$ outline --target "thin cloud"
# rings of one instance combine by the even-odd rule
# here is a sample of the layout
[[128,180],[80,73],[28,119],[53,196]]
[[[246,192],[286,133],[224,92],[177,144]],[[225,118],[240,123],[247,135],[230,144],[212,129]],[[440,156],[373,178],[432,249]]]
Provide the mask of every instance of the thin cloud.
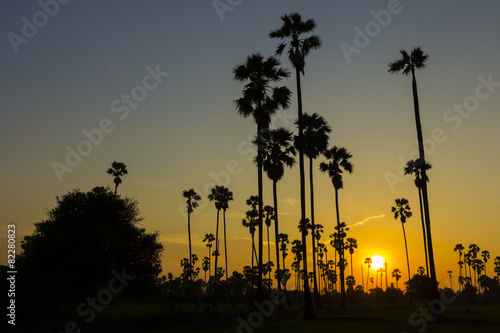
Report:
[[361,221],[358,222],[348,226],[350,228],[351,228],[364,225],[365,223],[375,219],[379,219],[385,217],[385,214],[380,214],[382,215],[379,215],[367,217]]

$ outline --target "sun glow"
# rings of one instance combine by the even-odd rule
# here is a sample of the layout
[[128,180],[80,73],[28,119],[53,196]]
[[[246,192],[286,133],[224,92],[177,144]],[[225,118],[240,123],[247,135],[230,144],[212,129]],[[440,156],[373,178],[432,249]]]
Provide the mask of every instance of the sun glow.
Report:
[[379,268],[383,268],[385,264],[385,258],[377,254],[376,254],[371,257],[372,261],[371,268],[375,270],[378,270]]

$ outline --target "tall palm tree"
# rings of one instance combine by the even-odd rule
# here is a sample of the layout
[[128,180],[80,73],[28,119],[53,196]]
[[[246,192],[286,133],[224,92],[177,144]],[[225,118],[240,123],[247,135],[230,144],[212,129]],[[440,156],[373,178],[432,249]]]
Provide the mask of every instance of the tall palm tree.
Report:
[[[300,191],[301,197],[301,223],[305,223],[306,216],[305,207],[305,191],[304,158],[303,134],[302,107],[301,76],[305,74],[305,59],[311,51],[321,47],[321,39],[316,35],[309,35],[316,29],[316,23],[314,19],[303,20],[300,14],[293,12],[294,13],[282,15],[281,19],[283,23],[281,27],[269,33],[269,37],[278,39],[281,41],[276,50],[276,54],[281,55],[286,47],[289,61],[295,69],[297,90],[298,112],[299,144]],[[304,314],[305,319],[315,318],[309,287],[308,280],[305,278],[304,289],[304,299],[305,303]],[[304,273],[307,275],[306,235],[304,233],[302,237]]]
[[[344,171],[351,173],[353,172],[353,166],[350,160],[352,155],[346,148],[334,146],[330,149],[325,151],[322,155],[328,160],[320,164],[320,171],[328,174],[331,179],[335,192],[335,200],[337,223],[337,228],[340,228],[340,220],[338,198],[338,190],[343,188],[343,179],[342,175]],[[340,303],[341,308],[345,307],[346,303],[345,288],[344,267],[342,264],[340,268],[341,294]],[[343,263],[344,255],[342,248],[339,248],[339,262]]]
[[214,295],[213,306],[217,306],[216,296],[216,292],[218,280],[218,258],[220,254],[219,247],[219,239],[218,235],[219,229],[219,220],[220,210],[224,207],[221,198],[221,194],[223,186],[214,185],[216,186],[211,189],[211,193],[207,196],[210,201],[214,201],[215,207],[217,211],[216,233],[215,236],[215,249],[214,254],[215,258],[214,277],[214,285],[213,292],[214,290]]
[[247,56],[246,62],[238,65],[233,70],[234,78],[236,81],[246,83],[242,92],[243,96],[234,102],[238,113],[244,117],[252,116],[257,124],[257,141],[258,151],[257,155],[258,165],[258,178],[259,216],[258,220],[259,234],[259,260],[257,288],[257,297],[262,299],[262,275],[263,215],[263,179],[262,154],[264,143],[262,137],[263,133],[268,129],[271,117],[279,108],[285,109],[289,107],[291,92],[286,86],[278,87],[271,87],[272,83],[278,82],[285,78],[289,77],[289,72],[281,67],[278,59],[274,57],[265,58],[258,53]]
[[401,271],[398,269],[394,269],[392,273],[392,278],[393,276],[396,280],[396,288],[398,288],[398,281],[401,277]]
[[[265,206],[264,207],[265,218],[265,222],[267,229],[267,233],[268,261],[268,265],[270,265],[271,261],[271,257],[270,252],[271,254],[270,247],[269,228],[271,225],[271,220],[275,218],[274,210],[272,206],[267,205]],[[269,269],[269,279],[271,279],[271,269]],[[278,258],[277,261],[279,262]]]
[[[406,254],[407,262],[408,276],[409,282],[411,278],[408,252],[407,243],[404,225],[406,222],[406,220],[412,216],[411,208],[410,208],[408,200],[404,198],[399,199],[395,199],[396,206],[391,206],[391,212],[394,213],[394,217],[397,221],[399,217],[402,224],[404,238]],[[411,304],[411,295],[410,293],[410,306]]]
[[211,260],[212,254],[211,249],[215,240],[215,236],[213,234],[209,233],[208,233],[205,235],[205,239],[204,237],[203,242],[207,242],[206,247],[207,245],[208,250],[208,254],[209,264],[208,263],[209,269],[209,279],[210,281],[211,272],[210,274]]
[[483,259],[485,266],[485,275],[487,275],[486,272],[486,264],[490,258],[490,252],[486,250],[483,250],[481,253],[481,257],[482,255]]
[[354,238],[351,237],[346,239],[347,245],[347,249],[349,250],[351,262],[351,276],[353,276],[353,269],[352,256],[354,252],[354,249],[358,249],[357,240]]
[[[282,233],[281,232],[278,236],[278,238],[280,245],[281,256],[282,256],[283,267],[282,269],[284,273],[286,269],[285,263],[285,259],[287,255],[287,244],[289,244],[288,234]],[[285,289],[286,291],[286,283],[284,283]]]
[[115,190],[114,193],[116,196],[117,192],[117,188],[122,182],[121,176],[128,174],[127,167],[123,162],[118,162],[114,161],[111,166],[106,172],[114,177]]
[[[295,149],[292,144],[293,142],[293,134],[285,128],[279,128],[269,132],[269,137],[264,147],[262,154],[263,160],[262,162],[264,171],[273,182],[273,196],[274,212],[275,236],[277,271],[280,271],[279,248],[278,239],[279,233],[277,189],[277,184],[279,180],[281,180],[284,174],[285,166],[292,167],[295,163],[294,157],[296,153]],[[281,277],[278,273],[278,290],[281,291]]]
[[228,203],[233,200],[233,192],[226,187],[220,186],[218,195],[220,204],[221,204],[221,208],[223,212],[223,216],[224,238],[224,242],[225,264],[226,284],[228,295],[232,305],[235,305],[230,292],[228,281],[228,268],[227,249],[227,245],[226,222],[226,211],[229,207]]
[[406,175],[411,175],[415,174],[415,178],[414,182],[418,190],[419,196],[420,211],[422,227],[423,232],[424,250],[425,255],[427,276],[429,277],[428,255],[427,246],[427,239],[426,232],[424,215],[422,197],[422,183],[429,181],[427,175],[425,180],[421,175],[421,169],[422,167],[428,170],[433,166],[426,162],[424,166],[417,160],[408,161],[404,170]]
[[365,259],[364,263],[367,264],[368,267],[367,272],[367,282],[366,286],[367,288],[367,292],[369,289],[369,283],[368,285],[369,278],[369,274],[370,270],[369,272],[372,263],[372,259],[369,257]]
[[[458,261],[459,269],[459,279],[462,275],[462,264],[463,266],[462,256],[464,248],[464,247],[461,243],[455,245],[454,251],[459,253],[459,263]],[[460,283],[459,286],[459,290],[461,286],[461,284]]]
[[[329,135],[331,128],[323,117],[315,113],[311,115],[304,113],[302,117],[303,131],[303,143],[304,153],[309,159],[309,172],[311,212],[311,224],[312,230],[315,230],[314,199],[313,160],[320,156],[328,147]],[[314,278],[313,282],[314,286],[314,293],[317,305],[320,306],[320,300],[318,291],[316,267],[316,242],[314,233],[312,233],[313,270],[313,274]],[[295,136],[295,146],[299,149],[299,137]]]
[[[419,46],[412,50],[410,54],[404,50],[400,50],[401,58],[388,64],[388,72],[393,73],[401,72],[402,74],[407,76],[411,74],[412,78],[412,86],[413,100],[419,152],[419,160],[421,167],[426,163],[420,115],[417,84],[415,74],[416,69],[424,68],[429,55],[423,52]],[[432,286],[433,299],[438,299],[439,295],[437,279],[434,260],[432,240],[430,216],[427,185],[426,181],[422,181],[422,199],[423,203],[427,237],[427,250],[429,258],[429,268]],[[426,180],[427,178],[425,167],[422,167],[421,174],[422,179]]]
[[[198,207],[198,203],[197,201],[201,200],[201,197],[196,193],[194,189],[190,189],[188,190],[184,190],[182,194],[183,194],[183,197],[187,199],[186,204],[187,202],[188,224],[188,232],[189,254],[189,262],[192,268],[192,254],[191,239],[190,220],[190,216],[194,209],[194,208]],[[191,275],[189,278],[191,279]]]

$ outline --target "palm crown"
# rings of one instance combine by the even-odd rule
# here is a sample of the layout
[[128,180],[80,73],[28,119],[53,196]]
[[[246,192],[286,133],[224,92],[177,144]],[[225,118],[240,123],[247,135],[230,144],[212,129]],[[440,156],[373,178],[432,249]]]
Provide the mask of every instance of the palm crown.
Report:
[[291,91],[285,86],[279,87],[270,87],[271,82],[278,82],[290,75],[288,71],[280,67],[280,61],[273,56],[265,58],[257,52],[247,57],[246,62],[238,65],[233,69],[234,79],[240,82],[249,82],[244,86],[243,93],[243,97],[239,98],[235,103],[238,113],[246,117],[253,116],[257,124],[261,124],[265,129],[268,125],[271,117],[280,107],[284,109],[289,108]]
[[[422,176],[422,166],[419,158],[416,160],[412,160],[408,161],[404,169],[405,175],[410,175],[415,174],[416,177],[414,181],[415,185],[420,189],[423,185],[424,178],[423,180]],[[424,167],[426,171],[432,168],[432,165],[427,162],[426,162]],[[425,181],[429,182],[429,180],[426,173],[425,177]]]
[[322,43],[320,37],[316,35],[312,35],[308,37],[302,37],[303,34],[308,34],[315,30],[316,26],[316,23],[314,19],[310,19],[303,21],[301,15],[295,12],[281,16],[283,24],[279,29],[274,30],[269,33],[269,37],[283,40],[288,38],[288,42],[280,42],[275,53],[280,56],[288,45],[288,57],[293,66],[304,75],[305,57],[309,54],[311,50],[320,48]]
[[[302,117],[302,121],[304,128],[303,136],[304,148],[304,154],[308,157],[312,159],[316,158],[323,152],[327,149],[328,145],[329,137],[329,133],[331,132],[331,128],[323,117],[315,113],[311,115],[304,113]],[[295,136],[295,146],[298,147],[298,136]]]
[[183,191],[183,197],[187,199],[186,204],[187,202],[187,206],[188,212],[189,213],[193,212],[193,209],[199,206],[197,202],[197,201],[201,200],[201,197],[196,193],[194,189],[191,189]]
[[[262,156],[263,162],[263,168],[266,172],[271,180],[278,181],[283,177],[285,166],[291,167],[296,163],[294,158],[296,151],[292,143],[293,134],[285,128],[279,128],[269,132],[269,138],[264,147]],[[258,158],[256,157],[256,162]]]
[[330,150],[326,150],[323,154],[326,159],[330,161],[326,162],[322,162],[320,165],[320,170],[323,172],[327,172],[331,179],[334,187],[337,189],[343,188],[343,183],[342,176],[343,170],[347,171],[348,173],[352,173],[353,169],[353,164],[348,160],[353,156],[346,148],[342,147],[333,146]]
[[389,68],[388,72],[392,73],[396,73],[400,72],[404,75],[409,75],[410,73],[414,73],[414,69],[424,68],[427,60],[429,56],[428,54],[424,53],[420,47],[417,47],[412,50],[410,55],[406,50],[399,50],[402,56],[399,60],[389,63]]
[[391,210],[394,214],[394,217],[397,221],[398,217],[402,223],[405,223],[407,219],[411,217],[412,215],[411,208],[410,208],[408,200],[404,198],[400,198],[402,199],[395,199],[396,205],[397,206],[391,208]]
[[122,183],[121,177],[124,175],[128,174],[127,167],[124,163],[114,161],[112,164],[111,168],[109,168],[106,172],[114,177],[115,189],[115,193],[118,186],[118,185]]

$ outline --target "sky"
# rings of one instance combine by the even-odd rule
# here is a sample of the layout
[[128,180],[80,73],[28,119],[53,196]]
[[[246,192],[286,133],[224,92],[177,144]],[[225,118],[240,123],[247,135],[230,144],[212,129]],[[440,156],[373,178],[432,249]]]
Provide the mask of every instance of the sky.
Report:
[[[239,270],[250,262],[250,233],[240,224],[246,210],[245,199],[257,193],[257,170],[251,159],[255,149],[249,144],[256,131],[255,123],[238,115],[232,102],[240,97],[243,85],[233,80],[232,69],[252,53],[273,56],[278,41],[268,38],[268,32],[281,26],[280,15],[298,11],[304,19],[315,18],[323,46],[308,56],[302,86],[304,112],[321,114],[332,127],[330,145],[345,146],[353,155],[354,173],[344,176],[344,189],[339,191],[340,217],[351,228],[347,236],[357,238],[359,247],[353,255],[354,274],[361,285],[361,264],[376,253],[385,257],[391,270],[399,268],[407,279],[401,223],[395,220],[390,210],[396,198],[407,197],[415,215],[405,224],[412,273],[425,264],[417,191],[411,178],[402,175],[402,165],[415,156],[417,147],[410,77],[387,73],[387,63],[399,59],[399,50],[419,46],[430,55],[426,67],[416,72],[427,158],[433,167],[429,173],[429,198],[437,274],[442,286],[449,286],[447,271],[451,269],[456,284],[458,254],[452,251],[456,243],[475,244],[491,253],[486,273],[493,273],[493,257],[500,255],[500,246],[497,241],[500,221],[499,129],[500,77],[498,36],[500,3],[493,1],[311,1],[285,0],[157,1],[12,1],[0,2],[0,59],[0,151],[1,155],[0,212],[0,264],[6,263],[6,225],[16,223],[18,242],[34,231],[34,223],[47,219],[47,212],[56,206],[56,198],[74,189],[89,190],[96,186],[113,186],[112,177],[105,173],[113,161],[125,162],[129,170],[118,190],[119,194],[137,199],[146,230],[159,232],[164,248],[163,273],[180,274],[180,260],[188,256],[186,215],[182,191],[193,188],[203,197],[192,218],[193,251],[201,258],[208,253],[202,239],[206,233],[215,233],[216,211],[205,195],[214,184],[229,186],[235,195],[227,213],[229,271]],[[298,167],[292,168],[279,183],[280,232],[288,233],[291,240],[300,238],[297,226],[300,214]],[[326,226],[322,241],[327,242],[335,224],[334,190],[328,176],[319,172],[320,157],[314,164],[316,222]],[[293,131],[297,108],[294,75],[280,83],[292,89],[292,105],[273,119],[272,128],[283,126]],[[272,204],[272,182],[264,180],[264,204]],[[283,56],[282,67],[292,68]]]

